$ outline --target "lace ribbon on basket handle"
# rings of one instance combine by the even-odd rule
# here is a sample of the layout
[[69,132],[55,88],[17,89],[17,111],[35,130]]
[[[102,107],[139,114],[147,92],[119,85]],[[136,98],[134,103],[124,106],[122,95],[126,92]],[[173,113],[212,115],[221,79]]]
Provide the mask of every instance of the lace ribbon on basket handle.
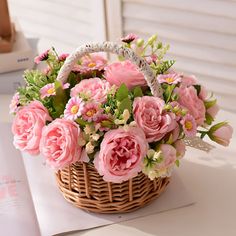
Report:
[[185,139],[184,137],[184,141],[186,145],[187,146],[192,147],[203,151],[208,152],[212,150],[212,149],[216,147],[204,141],[199,137],[186,137]]
[[58,75],[57,80],[58,80],[64,83],[67,79],[67,78],[73,67],[78,61],[81,57],[90,53],[99,52],[106,52],[113,53],[120,56],[124,57],[124,58],[129,60],[135,64],[144,75],[148,85],[153,95],[162,98],[162,93],[163,94],[162,88],[152,70],[146,61],[146,60],[139,56],[131,49],[127,48],[122,45],[112,42],[104,42],[102,43],[89,43],[81,46],[76,49],[73,53],[68,56],[64,64],[61,68]]

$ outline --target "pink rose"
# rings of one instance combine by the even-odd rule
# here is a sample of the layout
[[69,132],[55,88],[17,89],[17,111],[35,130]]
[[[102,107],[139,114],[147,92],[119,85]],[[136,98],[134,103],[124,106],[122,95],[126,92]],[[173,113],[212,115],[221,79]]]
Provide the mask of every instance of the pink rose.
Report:
[[195,76],[193,75],[183,75],[181,81],[181,85],[189,87],[188,86],[196,85],[197,84],[197,80]]
[[56,119],[51,123],[47,126],[44,127],[40,144],[40,149],[41,153],[45,156],[47,164],[55,169],[61,169],[66,166],[80,160],[81,156],[81,148],[78,144],[79,139],[80,131],[79,127],[72,121],[63,119]]
[[211,127],[210,131],[209,132],[209,137],[214,141],[221,145],[226,146],[228,146],[232,137],[233,129],[230,125],[225,122],[224,122],[217,124]]
[[26,151],[32,155],[36,155],[39,154],[39,145],[42,133],[42,130],[46,123],[46,121],[50,121],[52,120],[47,110],[42,104],[41,102],[37,101],[32,101],[30,104],[25,106],[19,110],[16,114],[12,127],[12,131],[14,135],[14,144],[16,148],[22,150],[22,151]]
[[164,137],[167,133],[173,130],[176,126],[176,122],[174,119],[175,115],[173,113],[169,113],[163,110],[165,103],[162,99],[161,99],[157,97],[145,96],[143,97],[139,97],[135,98],[133,105],[134,120],[135,120],[137,124],[144,132],[146,136],[148,142],[158,141]]
[[161,171],[171,167],[175,163],[177,154],[176,151],[176,150],[172,145],[166,144],[161,144],[160,146],[160,150],[162,153],[163,161],[159,164],[157,165],[157,169]]
[[214,119],[216,116],[219,110],[219,106],[216,104],[211,107],[207,109],[207,113]]
[[204,102],[197,96],[197,92],[195,88],[192,86],[188,87],[180,86],[180,87],[175,89],[175,92],[179,95],[179,99],[178,100],[179,104],[188,109],[189,113],[193,116],[196,121],[197,125],[203,125],[205,118],[205,114],[206,110],[205,109]]
[[103,179],[108,182],[120,183],[136,176],[142,167],[142,162],[147,153],[148,145],[144,134],[142,130],[136,127],[130,127],[128,128],[121,128],[108,131],[105,135],[100,147],[100,152],[96,154],[94,162],[95,167],[98,171],[100,175],[103,175]]
[[71,97],[80,96],[82,94],[88,97],[96,102],[101,102],[101,103],[106,101],[107,95],[111,87],[109,83],[105,80],[103,80],[99,78],[91,78],[89,79],[84,79],[71,90]]
[[203,86],[201,86],[200,93],[199,94],[199,98],[203,100],[203,101],[207,99],[208,92],[207,91],[205,87]]
[[174,144],[175,149],[176,147],[177,156],[178,158],[182,158],[185,154],[186,148],[186,146],[183,140],[177,140]]
[[109,65],[105,68],[105,77],[108,82],[112,85],[116,85],[119,86],[123,83],[130,89],[136,86],[146,86],[147,84],[143,74],[139,71],[135,65],[130,62],[130,61],[127,60],[123,62],[116,62]]

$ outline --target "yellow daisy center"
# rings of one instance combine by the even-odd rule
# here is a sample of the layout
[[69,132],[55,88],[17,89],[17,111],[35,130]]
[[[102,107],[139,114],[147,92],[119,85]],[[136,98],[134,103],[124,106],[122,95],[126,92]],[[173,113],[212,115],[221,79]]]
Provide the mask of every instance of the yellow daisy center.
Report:
[[175,82],[174,81],[174,79],[170,77],[168,77],[167,79],[166,77],[166,82],[169,83]]
[[96,110],[94,109],[90,109],[92,110],[88,110],[86,113],[86,114],[88,117],[92,117],[96,112]]
[[55,90],[54,88],[51,88],[47,90],[47,93],[51,95],[52,94],[56,91]]
[[76,114],[78,112],[79,108],[77,105],[75,105],[71,107],[71,112],[72,114]]
[[92,68],[96,66],[96,63],[92,62],[87,65],[89,66],[87,67]]
[[185,127],[187,130],[191,130],[193,127],[193,125],[191,121],[186,121],[185,123]]

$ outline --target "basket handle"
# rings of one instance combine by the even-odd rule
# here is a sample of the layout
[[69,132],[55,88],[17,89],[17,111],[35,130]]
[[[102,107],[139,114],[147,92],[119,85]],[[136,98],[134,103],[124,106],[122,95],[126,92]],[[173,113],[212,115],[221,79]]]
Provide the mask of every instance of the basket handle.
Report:
[[154,96],[161,97],[162,99],[162,89],[156,78],[157,77],[153,74],[152,70],[146,61],[135,53],[132,49],[127,48],[119,44],[111,42],[105,42],[101,43],[92,43],[80,46],[73,53],[68,56],[64,64],[61,68],[58,75],[57,80],[61,81],[61,82],[65,83],[73,67],[81,57],[85,56],[87,54],[97,52],[108,52],[116,54],[119,56],[121,56],[135,64],[144,75],[148,85],[150,88],[153,95]]

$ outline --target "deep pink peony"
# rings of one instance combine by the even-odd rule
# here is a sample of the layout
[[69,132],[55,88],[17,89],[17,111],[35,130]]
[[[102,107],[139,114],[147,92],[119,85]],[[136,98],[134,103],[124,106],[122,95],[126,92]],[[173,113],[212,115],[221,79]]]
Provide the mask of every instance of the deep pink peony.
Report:
[[79,134],[80,136],[80,130],[78,126],[72,121],[63,119],[56,119],[51,123],[47,126],[44,127],[42,134],[42,138],[40,144],[40,150],[46,159],[47,164],[55,169],[60,169],[70,164],[80,160],[81,156],[81,148],[78,144]]
[[134,120],[135,120],[137,124],[144,132],[146,136],[148,142],[158,141],[162,139],[167,133],[173,130],[176,126],[177,125],[175,119],[174,120],[175,115],[172,113],[167,113],[167,112],[163,110],[165,103],[163,100],[157,97],[143,96],[145,97],[139,97],[135,98],[133,105]]
[[130,89],[136,86],[146,86],[147,84],[143,74],[140,72],[134,64],[127,60],[123,62],[116,62],[109,65],[105,68],[105,77],[108,82],[112,85],[116,85],[119,86],[123,83]]
[[181,86],[180,87],[175,89],[175,92],[179,95],[179,99],[178,100],[179,104],[186,108],[196,121],[197,125],[202,125],[204,124],[205,116],[206,108],[205,110],[204,102],[197,96],[197,92],[195,88],[192,86],[189,87]]
[[105,80],[103,80],[99,78],[91,78],[89,79],[84,79],[71,90],[71,97],[81,96],[81,94],[85,95],[86,96],[90,99],[96,102],[100,102],[102,103],[106,101],[107,95],[111,87],[109,83]]
[[46,123],[46,121],[50,121],[52,120],[47,110],[42,104],[41,102],[37,101],[32,101],[30,104],[22,108],[17,112],[13,122],[12,129],[12,131],[14,135],[14,144],[16,148],[22,150],[22,151],[26,151],[32,155],[36,155],[39,154],[39,145],[42,133],[42,130]]
[[136,176],[141,169],[143,160],[147,153],[148,145],[143,132],[140,128],[134,127],[129,127],[127,128],[122,128],[111,130],[106,133],[102,142],[100,152],[96,154],[94,162],[95,167],[98,171],[100,175],[103,175],[103,179],[108,182],[120,183]]

